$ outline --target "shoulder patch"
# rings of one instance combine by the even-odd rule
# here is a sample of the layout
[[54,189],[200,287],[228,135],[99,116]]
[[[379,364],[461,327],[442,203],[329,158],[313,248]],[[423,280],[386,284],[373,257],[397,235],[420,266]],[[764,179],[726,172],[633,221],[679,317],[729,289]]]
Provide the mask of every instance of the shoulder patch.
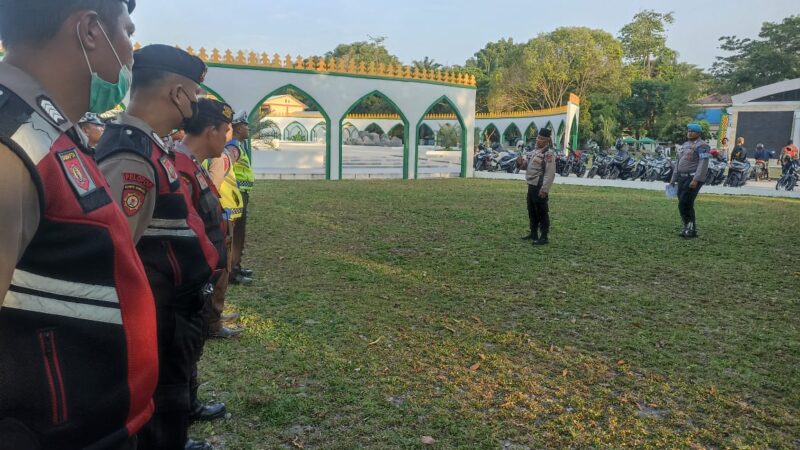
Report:
[[76,148],[67,150],[56,153],[67,177],[74,189],[77,195],[81,198],[85,197],[98,189],[96,184],[89,174],[89,173],[80,157]]
[[178,175],[174,165],[172,161],[166,156],[162,156],[159,160],[161,164],[164,168],[166,172],[168,179],[169,183],[172,184],[178,181]]
[[136,215],[141,209],[144,203],[145,197],[148,191],[140,185],[136,184],[125,184],[123,187],[121,203],[123,207],[123,212],[129,217]]
[[140,174],[134,173],[130,173],[126,172],[122,174],[123,176],[123,181],[126,183],[130,183],[137,184],[143,187],[148,190],[155,186],[154,182],[145,176]]
[[207,180],[203,172],[199,171],[197,171],[195,175],[197,182],[201,189],[205,191],[209,188],[209,185]]
[[547,152],[545,155],[545,158],[547,162],[552,163],[554,160],[554,156],[551,152]]
[[36,100],[38,105],[57,126],[61,126],[67,123],[67,120],[64,115],[55,105],[52,100],[45,96],[41,95]]

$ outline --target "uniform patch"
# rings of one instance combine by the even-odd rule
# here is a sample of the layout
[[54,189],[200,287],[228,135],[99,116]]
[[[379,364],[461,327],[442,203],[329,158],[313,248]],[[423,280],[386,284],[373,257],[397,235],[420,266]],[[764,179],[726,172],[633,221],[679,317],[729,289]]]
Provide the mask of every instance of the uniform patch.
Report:
[[554,157],[553,155],[548,153],[545,158],[547,162],[553,163],[552,162],[554,161]]
[[159,159],[166,172],[168,179],[169,183],[171,184],[175,183],[178,179],[178,174],[176,170],[172,161],[168,157],[164,156]]
[[155,186],[154,182],[145,176],[137,173],[128,173],[126,172],[122,174],[124,183],[130,183],[139,185],[143,187],[147,191],[148,191]]
[[64,115],[55,105],[48,97],[42,95],[37,98],[37,102],[39,106],[56,125],[60,126],[68,122]]
[[71,149],[57,153],[60,162],[69,180],[79,197],[85,197],[98,189],[96,185],[90,176],[76,149]]
[[137,214],[143,206],[147,190],[142,186],[138,184],[125,184],[123,187],[121,203],[123,207],[123,211],[129,218]]
[[199,186],[200,186],[201,190],[207,190],[209,187],[207,180],[205,176],[202,172],[198,171],[195,175],[197,181]]

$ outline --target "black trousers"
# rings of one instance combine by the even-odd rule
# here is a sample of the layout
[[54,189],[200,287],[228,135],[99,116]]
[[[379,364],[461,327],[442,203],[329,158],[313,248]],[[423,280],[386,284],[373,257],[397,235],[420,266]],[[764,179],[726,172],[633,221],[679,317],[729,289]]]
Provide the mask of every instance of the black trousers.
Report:
[[202,349],[204,328],[205,323],[201,312],[185,311],[172,308],[157,307],[157,322],[159,357],[159,376],[157,388],[154,396],[155,410],[153,417],[138,434],[138,450],[168,450],[183,449],[188,438],[190,403],[191,378],[199,353]]
[[694,204],[697,197],[703,184],[702,182],[698,182],[697,188],[693,189],[689,186],[693,180],[693,175],[688,175],[678,174],[677,183],[677,192],[679,203],[679,211],[684,224],[697,222],[696,220]]
[[233,254],[232,259],[232,267],[230,275],[231,277],[235,277],[241,269],[241,261],[245,250],[246,228],[248,214],[249,198],[249,192],[242,191],[243,205],[243,209],[242,216],[238,219],[237,219],[233,234],[232,250]]
[[527,205],[530,227],[531,234],[535,235],[540,232],[545,237],[549,232],[550,226],[548,197],[544,198],[539,198],[540,187],[528,184]]

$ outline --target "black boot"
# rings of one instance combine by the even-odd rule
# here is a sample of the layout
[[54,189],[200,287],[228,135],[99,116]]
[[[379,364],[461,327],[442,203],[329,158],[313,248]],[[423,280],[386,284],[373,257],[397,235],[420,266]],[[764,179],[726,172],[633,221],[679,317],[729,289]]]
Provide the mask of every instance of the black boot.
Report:
[[542,246],[548,244],[548,233],[543,231],[540,238],[533,241],[533,245],[536,246]]
[[697,238],[697,233],[696,226],[694,222],[688,222],[686,230],[684,236],[686,238]]
[[185,445],[185,450],[213,450],[213,447],[208,442],[204,440],[200,441],[196,441],[191,439],[188,439]]
[[211,403],[203,404],[197,399],[195,399],[192,405],[190,413],[190,419],[192,422],[203,421],[211,421],[225,417],[227,412],[225,403]]

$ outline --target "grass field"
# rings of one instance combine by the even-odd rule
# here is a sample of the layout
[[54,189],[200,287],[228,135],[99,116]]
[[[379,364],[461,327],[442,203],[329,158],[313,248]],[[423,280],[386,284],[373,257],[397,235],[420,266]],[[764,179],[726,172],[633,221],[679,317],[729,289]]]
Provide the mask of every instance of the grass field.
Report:
[[800,248],[797,243],[800,201],[703,195],[698,200],[700,239],[688,242],[678,238],[677,204],[658,192],[556,185],[551,200],[553,227],[550,246],[537,249],[518,240],[527,230],[523,182],[454,179],[408,182],[260,182],[252,195],[247,264],[258,272],[255,285],[229,291],[230,310],[241,311],[246,332],[240,340],[208,342],[201,368],[201,396],[227,402],[232,418],[194,426],[192,433],[226,449],[587,448],[800,448]]

